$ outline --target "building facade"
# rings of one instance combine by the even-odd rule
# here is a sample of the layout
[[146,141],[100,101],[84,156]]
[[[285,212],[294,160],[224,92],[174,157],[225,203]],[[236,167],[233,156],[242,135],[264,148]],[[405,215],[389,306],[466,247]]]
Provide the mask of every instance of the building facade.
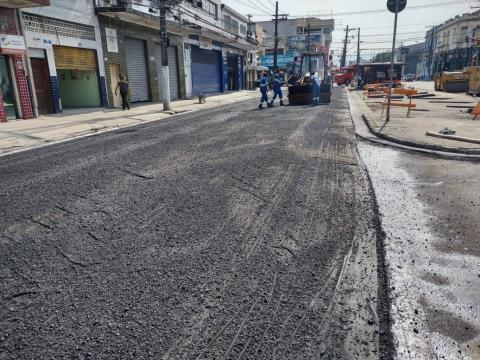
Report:
[[[322,52],[328,55],[332,40],[332,34],[335,24],[333,19],[303,18],[305,19],[280,19],[278,25],[278,49],[277,66],[284,67],[293,62],[295,57],[305,51],[316,52]],[[256,22],[263,30],[263,35],[264,51],[261,60],[261,65],[272,69],[273,65],[275,26],[275,21]]]
[[49,0],[26,0],[15,2],[3,0],[0,3],[0,122],[18,118],[26,119],[30,119],[34,117],[34,110],[32,106],[32,90],[28,75],[30,74],[27,61],[25,40],[23,36],[19,8],[22,7],[35,7],[44,6],[49,4]]
[[[248,50],[256,45],[247,38],[248,19],[227,6],[221,4],[221,0],[190,1],[172,1],[167,15],[169,82],[171,99],[186,98],[197,95],[240,90],[245,88],[244,71],[244,63]],[[132,101],[160,101],[163,97],[161,93],[161,50],[159,32],[159,15],[158,2],[147,0],[128,1],[110,0],[95,0],[96,12],[100,20],[101,35],[105,57],[107,92],[110,105],[119,105],[120,99],[115,94],[115,88],[120,74],[126,75],[133,91]]]
[[480,34],[480,10],[475,12],[458,15],[451,19],[428,30],[425,36],[424,56],[422,70],[422,78],[427,80],[432,79],[434,74],[443,71],[452,71],[461,70],[467,66],[480,64],[479,58]]
[[94,7],[92,1],[51,0],[50,6],[33,9],[23,9],[22,18],[32,72],[34,76],[35,96],[36,107],[39,114],[60,113],[64,108],[103,107],[107,106],[104,60],[103,51],[100,39],[100,30],[98,20],[94,12]]

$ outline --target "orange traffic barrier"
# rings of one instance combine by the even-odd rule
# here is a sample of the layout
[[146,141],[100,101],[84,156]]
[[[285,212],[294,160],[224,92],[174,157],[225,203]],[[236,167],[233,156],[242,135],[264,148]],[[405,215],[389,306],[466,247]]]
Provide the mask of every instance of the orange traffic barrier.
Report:
[[[407,103],[391,102],[391,106],[398,107],[404,107],[408,108],[407,113],[407,117],[410,117],[411,111],[412,108],[416,108],[416,104],[412,103],[412,96],[417,94],[417,90],[409,89],[405,89],[395,88],[393,92],[393,93],[401,95],[407,95],[409,100],[409,102]],[[384,89],[385,96],[384,97],[384,101],[381,103],[382,107],[382,115],[384,112],[385,108],[388,104],[388,95],[389,89]],[[479,114],[480,116],[480,111]]]
[[471,114],[473,117],[473,119],[471,120],[476,120],[479,115],[480,117],[480,100],[472,111]]

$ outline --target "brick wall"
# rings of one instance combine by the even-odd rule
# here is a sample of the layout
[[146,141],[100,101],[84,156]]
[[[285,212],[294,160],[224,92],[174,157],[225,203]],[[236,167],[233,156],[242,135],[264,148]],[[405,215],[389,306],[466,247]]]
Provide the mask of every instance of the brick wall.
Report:
[[12,56],[13,67],[16,81],[20,105],[23,119],[33,119],[33,114],[31,100],[27,80],[24,73],[24,63],[21,55]]
[[0,123],[2,122],[6,122],[6,115],[5,110],[3,104],[3,97],[1,91],[0,94]]
[[[18,102],[20,103],[20,107],[23,119],[29,119],[33,118],[33,110],[27,81],[24,70],[25,66],[22,55],[15,55],[10,57],[13,65],[14,79],[18,93]],[[0,33],[15,35],[18,34],[16,23],[14,10],[0,7]],[[3,104],[3,98],[0,98],[0,121],[5,121],[5,112]]]

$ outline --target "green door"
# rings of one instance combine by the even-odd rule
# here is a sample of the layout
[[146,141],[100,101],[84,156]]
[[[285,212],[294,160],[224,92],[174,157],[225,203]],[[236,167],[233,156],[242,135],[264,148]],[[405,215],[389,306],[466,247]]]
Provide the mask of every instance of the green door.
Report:
[[3,103],[5,110],[7,119],[13,119],[17,118],[16,102],[14,89],[10,71],[9,62],[7,57],[3,55],[0,55],[0,90],[3,96]]

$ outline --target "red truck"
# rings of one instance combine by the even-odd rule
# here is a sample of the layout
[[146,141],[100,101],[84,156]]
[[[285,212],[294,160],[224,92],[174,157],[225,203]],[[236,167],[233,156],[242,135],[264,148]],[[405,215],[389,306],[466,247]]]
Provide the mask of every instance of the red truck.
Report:
[[334,75],[334,82],[338,85],[346,85],[350,84],[353,79],[356,75],[357,71],[357,67],[355,66],[348,66],[346,67],[341,67],[338,72]]

